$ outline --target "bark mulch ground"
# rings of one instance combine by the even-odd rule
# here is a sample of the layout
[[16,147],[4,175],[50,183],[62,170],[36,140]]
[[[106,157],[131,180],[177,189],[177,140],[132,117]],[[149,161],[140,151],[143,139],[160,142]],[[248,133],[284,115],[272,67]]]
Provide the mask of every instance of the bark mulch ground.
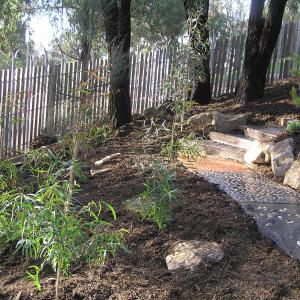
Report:
[[[133,213],[126,210],[124,201],[136,195],[143,190],[143,185],[148,177],[137,167],[137,161],[157,158],[163,139],[159,137],[146,144],[141,138],[143,132],[138,126],[133,129],[110,139],[105,145],[88,153],[86,158],[89,163],[113,153],[119,152],[123,154],[109,162],[110,171],[91,178],[81,186],[82,190],[76,199],[83,204],[91,200],[102,199],[112,204],[119,214],[115,226],[130,230],[125,240],[129,251],[122,251],[101,267],[90,269],[84,266],[76,266],[69,277],[63,280],[61,292],[61,299],[108,299],[112,300],[155,299],[270,299],[300,299],[300,272],[299,264],[276,247],[271,241],[260,234],[253,220],[243,212],[239,206],[215,187],[187,171],[179,162],[174,161],[169,165],[175,173],[174,184],[178,192],[178,203],[173,209],[171,222],[165,230],[159,231],[155,225],[149,221],[142,221]],[[51,272],[43,274],[42,279],[43,290],[39,293],[35,291],[33,283],[23,276],[28,264],[20,258],[8,253],[0,258],[0,299],[12,299],[21,291],[21,299],[54,299],[54,276]],[[221,244],[225,254],[222,262],[202,264],[192,272],[182,270],[174,273],[168,273],[165,262],[165,256],[171,243],[180,240],[195,240],[214,241]],[[279,106],[276,117],[271,114],[265,117],[271,122],[276,121],[281,109],[285,111],[290,106],[283,101],[273,99]],[[256,113],[253,121],[261,120],[259,107],[264,107],[264,104],[252,108]],[[222,108],[217,104],[212,104],[212,108]],[[227,107],[227,111],[238,111]]]

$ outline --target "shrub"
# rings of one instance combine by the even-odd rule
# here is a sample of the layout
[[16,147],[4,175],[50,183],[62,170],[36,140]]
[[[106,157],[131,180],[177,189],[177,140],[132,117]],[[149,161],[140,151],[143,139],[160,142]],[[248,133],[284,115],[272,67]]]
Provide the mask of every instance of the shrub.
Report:
[[300,132],[300,121],[294,120],[295,121],[288,122],[287,127],[286,125],[286,130],[289,132]]
[[154,222],[160,229],[164,229],[167,225],[171,219],[171,206],[176,190],[173,188],[172,181],[174,175],[164,166],[160,165],[156,165],[152,172],[151,178],[144,184],[145,186],[144,190],[134,199],[127,200],[126,202],[127,208],[141,215],[142,220],[150,220]]
[[[80,179],[84,179],[81,165],[75,160],[63,161],[56,156],[48,149],[40,149],[29,152],[24,163],[19,170],[10,161],[0,162],[0,253],[14,248],[13,254],[19,253],[32,263],[27,272],[27,276],[34,281],[35,285],[38,290],[42,288],[40,282],[40,274],[45,266],[51,266],[56,275],[56,299],[58,299],[58,293],[61,276],[69,274],[71,267],[75,264],[83,262],[89,265],[103,263],[108,255],[114,255],[119,248],[124,248],[123,239],[126,229],[114,229],[113,224],[117,217],[114,208],[106,202],[100,201],[96,202],[92,201],[83,207],[74,204],[74,196],[79,190],[79,186],[69,179],[70,172]],[[104,220],[101,216],[104,207],[110,211],[112,218]],[[30,184],[26,185],[25,177],[29,178]],[[25,186],[19,187],[20,183]]]

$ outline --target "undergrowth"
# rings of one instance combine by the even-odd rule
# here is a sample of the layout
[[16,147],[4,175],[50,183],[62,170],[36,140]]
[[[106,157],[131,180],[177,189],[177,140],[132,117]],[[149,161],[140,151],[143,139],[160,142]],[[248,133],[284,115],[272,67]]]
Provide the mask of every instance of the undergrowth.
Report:
[[[74,160],[63,161],[47,148],[42,148],[28,153],[23,164],[18,168],[10,161],[0,161],[0,253],[11,251],[13,255],[19,254],[31,263],[26,272],[28,277],[32,279],[37,289],[41,291],[40,274],[46,266],[50,266],[56,274],[56,298],[58,299],[59,288],[62,275],[67,276],[75,264],[85,263],[90,266],[104,262],[108,255],[114,255],[119,248],[124,248],[123,237],[127,230],[114,228],[113,224],[117,217],[114,208],[104,201],[93,201],[82,207],[75,202],[74,198],[80,187],[77,182],[75,184],[69,180],[71,171],[75,179],[81,181],[85,179],[79,161],[74,166]],[[103,210],[110,211],[111,217],[101,218]]]
[[150,220],[154,222],[158,227],[161,230],[167,226],[171,219],[171,207],[175,199],[176,193],[176,189],[174,189],[172,181],[173,181],[174,175],[166,166],[160,163],[154,162],[148,169],[144,169],[143,172],[149,172],[149,178],[144,185],[144,190],[136,197],[132,199],[127,200],[126,203],[127,208],[139,214],[142,220]]

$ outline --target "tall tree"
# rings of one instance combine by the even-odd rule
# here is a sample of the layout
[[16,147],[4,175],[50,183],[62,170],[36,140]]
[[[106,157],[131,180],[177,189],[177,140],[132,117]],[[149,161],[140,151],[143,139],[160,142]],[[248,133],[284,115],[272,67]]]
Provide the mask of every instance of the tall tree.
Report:
[[130,84],[130,69],[129,60],[131,36],[131,0],[106,0],[104,7],[104,23],[106,34],[106,39],[108,46],[108,52],[110,68],[110,113],[115,119],[117,128],[127,123],[131,122],[132,118],[131,109],[131,103],[129,86]]
[[245,52],[243,71],[236,90],[236,97],[239,102],[247,102],[257,98],[263,97],[266,80],[266,76],[272,54],[274,50],[280,31],[284,12],[287,0],[270,0],[268,6],[267,14],[264,17],[264,12],[265,0],[252,0],[251,4]]
[[197,78],[193,78],[195,84],[195,88],[191,99],[202,105],[208,104],[211,99],[210,72],[209,66],[210,56],[209,37],[208,20],[209,4],[209,0],[185,0],[184,5],[186,9],[186,13],[187,17],[190,22],[191,26],[189,26],[190,43],[196,59],[194,60],[196,65],[194,66],[195,70],[194,75]]

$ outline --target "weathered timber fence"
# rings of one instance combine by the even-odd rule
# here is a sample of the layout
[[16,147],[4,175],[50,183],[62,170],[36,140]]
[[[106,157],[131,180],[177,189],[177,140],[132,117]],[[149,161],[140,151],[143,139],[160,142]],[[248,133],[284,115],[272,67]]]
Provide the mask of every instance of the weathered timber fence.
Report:
[[[43,132],[59,134],[70,130],[78,104],[79,96],[83,89],[88,92],[91,108],[87,118],[89,122],[94,122],[104,117],[108,111],[109,80],[108,61],[103,58],[94,58],[90,60],[88,69],[89,77],[87,86],[81,87],[81,64],[77,61],[53,65],[35,66],[31,64],[23,68],[0,70],[0,157],[27,149],[32,140]],[[164,87],[173,70],[173,66],[178,66],[178,62],[175,61],[177,56],[173,49],[166,48],[156,50],[146,53],[135,54],[131,56],[131,62],[130,89],[133,113],[142,113],[145,108],[159,105],[170,96]],[[211,44],[211,84],[213,97],[217,97],[234,92],[235,87],[241,73],[246,36],[234,36],[229,39],[219,39]],[[293,23],[283,24],[267,75],[267,80],[270,84],[275,80],[286,78],[290,76],[290,71],[293,66],[291,56],[295,53],[300,55],[300,25]]]

